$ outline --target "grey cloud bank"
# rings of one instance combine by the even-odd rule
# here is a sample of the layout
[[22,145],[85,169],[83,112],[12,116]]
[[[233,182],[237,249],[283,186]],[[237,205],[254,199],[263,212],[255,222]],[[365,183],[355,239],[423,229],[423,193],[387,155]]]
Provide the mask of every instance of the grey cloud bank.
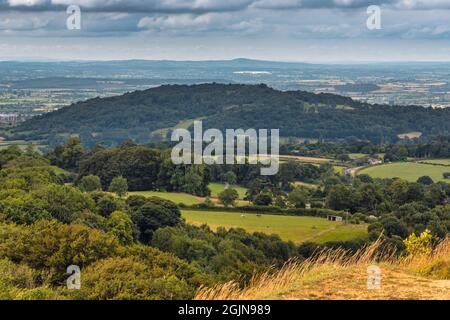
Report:
[[[277,60],[324,60],[326,54],[333,61],[399,60],[399,54],[406,60],[417,59],[417,52],[421,52],[422,60],[449,60],[450,49],[446,42],[450,37],[450,0],[222,0],[18,0],[0,0],[0,57],[14,55],[13,50],[20,56],[38,55],[64,59],[69,57],[83,59],[113,58],[184,59],[215,59],[244,57]],[[72,4],[79,5],[82,10],[82,29],[76,32],[66,30],[66,7]],[[366,28],[366,8],[370,5],[379,5],[382,9],[382,30],[371,31]],[[92,42],[102,46],[92,46]],[[131,46],[125,50],[124,44]]]

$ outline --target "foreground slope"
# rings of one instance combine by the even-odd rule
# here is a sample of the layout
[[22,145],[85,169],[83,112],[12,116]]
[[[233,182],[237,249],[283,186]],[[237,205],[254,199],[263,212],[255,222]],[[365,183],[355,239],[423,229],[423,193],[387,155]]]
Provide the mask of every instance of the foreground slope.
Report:
[[[351,256],[342,250],[321,252],[314,257],[303,262],[292,262],[288,264],[280,271],[273,274],[269,272],[255,277],[247,287],[240,289],[238,284],[231,282],[211,288],[201,288],[197,294],[196,299],[203,300],[229,299],[234,300],[269,299],[278,300],[315,300],[319,299],[334,300],[353,300],[364,299],[375,300],[379,299],[386,300],[450,300],[450,242],[447,238],[431,254],[427,255],[398,258],[392,252],[379,250],[380,246],[380,240]],[[380,286],[368,288],[368,267],[378,266],[380,273]]]

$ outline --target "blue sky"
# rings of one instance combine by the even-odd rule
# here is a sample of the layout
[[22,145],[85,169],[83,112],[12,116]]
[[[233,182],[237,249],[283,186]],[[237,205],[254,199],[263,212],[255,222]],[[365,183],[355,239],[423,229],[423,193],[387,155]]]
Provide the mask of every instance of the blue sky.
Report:
[[[0,59],[19,58],[44,58],[69,60],[150,59],[200,60],[211,59],[229,59],[241,57],[272,60],[318,62],[410,61],[450,61],[450,0],[211,0],[0,0]],[[82,12],[82,30],[72,31],[66,29],[66,8],[71,4],[80,5]],[[382,30],[369,30],[366,26],[368,5],[379,5],[381,9]]]

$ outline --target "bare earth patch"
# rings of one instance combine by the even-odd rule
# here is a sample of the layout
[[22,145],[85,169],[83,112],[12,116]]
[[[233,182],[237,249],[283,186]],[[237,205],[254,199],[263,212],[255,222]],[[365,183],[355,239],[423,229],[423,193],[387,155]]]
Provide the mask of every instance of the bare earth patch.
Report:
[[277,299],[292,300],[318,299],[333,300],[405,300],[450,300],[450,280],[434,280],[416,276],[394,270],[391,268],[385,268],[381,267],[382,272],[381,289],[367,289],[367,277],[366,268],[360,267],[355,270],[355,268],[340,268],[323,279],[317,279],[314,281],[306,281],[299,284],[299,287],[289,292],[278,295]]

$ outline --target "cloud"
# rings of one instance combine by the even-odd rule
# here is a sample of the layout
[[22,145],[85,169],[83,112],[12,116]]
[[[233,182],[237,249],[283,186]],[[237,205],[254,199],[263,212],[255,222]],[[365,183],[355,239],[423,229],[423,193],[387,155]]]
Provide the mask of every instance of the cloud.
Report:
[[71,4],[78,5],[85,11],[92,12],[111,12],[134,13],[182,13],[200,14],[214,12],[231,12],[242,11],[252,8],[271,10],[300,9],[311,9],[315,8],[328,9],[337,9],[348,10],[366,7],[373,5],[379,5],[400,10],[411,10],[450,9],[450,0],[0,0],[0,8],[4,10],[33,11],[57,11],[62,10]]
[[396,6],[400,9],[414,9],[418,10],[425,9],[450,9],[450,1],[448,0],[400,0],[396,1]]
[[0,7],[7,9],[21,10],[28,11],[32,10],[41,11],[53,11],[60,10],[70,5],[79,5],[83,10],[91,12],[122,12],[137,13],[141,12],[168,13],[194,13],[238,11],[246,8],[256,0],[229,0],[225,1],[221,0],[0,0]]
[[38,17],[29,17],[7,16],[3,16],[0,20],[0,30],[4,32],[17,31],[28,31],[32,30],[43,29],[48,26],[50,20],[46,19],[42,19]]

